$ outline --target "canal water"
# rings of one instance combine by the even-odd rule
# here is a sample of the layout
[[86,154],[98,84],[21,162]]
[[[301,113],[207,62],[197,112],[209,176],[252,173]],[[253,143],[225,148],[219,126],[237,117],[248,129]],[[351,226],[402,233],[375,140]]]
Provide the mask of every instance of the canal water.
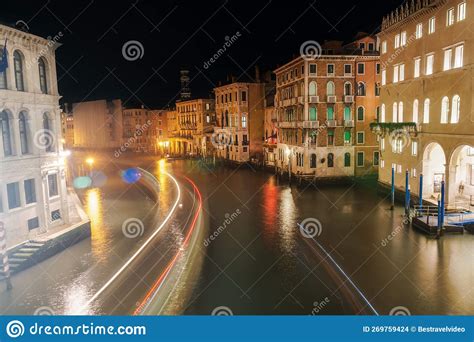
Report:
[[[192,299],[187,304],[185,314],[208,314],[219,312],[238,314],[371,314],[370,304],[379,315],[402,310],[415,314],[473,314],[474,298],[471,291],[474,280],[474,236],[469,234],[443,236],[440,240],[432,239],[403,224],[403,210],[399,205],[391,212],[388,198],[378,193],[375,181],[341,186],[288,186],[288,182],[280,182],[273,174],[242,167],[238,168],[215,167],[194,161],[176,161],[172,163],[175,174],[186,174],[197,182],[208,202],[212,240],[204,241],[202,246],[206,254],[200,281],[194,286]],[[316,240],[330,256],[321,251],[316,242],[302,234],[298,224],[318,221]],[[354,305],[349,290],[363,306]]]
[[[194,180],[202,193],[205,204],[203,213],[209,221],[208,236],[198,246],[204,255],[197,280],[183,284],[189,293],[174,307],[181,308],[174,314],[291,314],[314,315],[372,313],[371,307],[380,314],[387,314],[392,310],[406,310],[412,314],[473,314],[474,298],[471,291],[474,280],[474,236],[469,234],[444,236],[439,240],[429,238],[402,224],[402,208],[398,206],[390,212],[388,199],[377,193],[375,182],[345,185],[290,187],[270,173],[243,167],[238,168],[218,167],[191,160],[174,160],[166,163],[166,167],[183,183],[183,175]],[[169,180],[163,177],[155,157],[126,155],[116,158],[107,154],[94,154],[94,170],[101,170],[106,176],[106,182],[100,187],[79,191],[92,222],[92,237],[13,277],[14,290],[9,292],[0,288],[0,313],[5,314],[33,314],[38,308],[47,307],[57,314],[72,313],[97,291],[151,233],[151,227],[167,213],[176,195]],[[131,166],[142,166],[157,175],[162,185],[158,207],[143,188],[122,182],[120,171]],[[92,314],[128,314],[135,303],[126,286],[123,295],[115,301],[101,301],[88,312]],[[141,219],[145,228],[143,236],[133,240],[125,237],[122,230],[123,222],[131,217]],[[174,240],[166,238],[179,233],[176,229],[186,209],[160,235],[162,249],[167,251]],[[317,223],[314,239],[305,237],[300,228],[303,223]],[[88,155],[74,153],[76,165],[81,165]]]

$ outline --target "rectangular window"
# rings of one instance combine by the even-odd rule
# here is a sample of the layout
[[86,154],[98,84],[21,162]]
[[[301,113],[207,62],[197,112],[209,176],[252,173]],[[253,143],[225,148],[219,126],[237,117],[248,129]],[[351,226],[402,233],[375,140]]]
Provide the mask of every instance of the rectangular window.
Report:
[[396,49],[400,47],[400,34],[396,34],[398,35],[395,35],[394,44],[394,48]]
[[415,178],[417,177],[417,172],[416,168],[412,168],[411,173],[412,177]]
[[443,70],[446,71],[451,69],[452,51],[452,49],[446,49],[444,52],[444,59]]
[[380,144],[380,150],[383,151],[385,150],[385,139],[383,139],[385,138],[381,139]]
[[402,32],[401,33],[400,40],[400,44],[401,46],[405,46],[407,43],[407,33],[408,32],[404,31]]
[[465,1],[458,4],[457,21],[461,21],[465,19],[466,17],[466,3]]
[[399,81],[404,81],[404,74],[405,76],[404,68],[404,64],[400,64],[399,69]]
[[418,142],[416,141],[412,141],[412,147],[411,152],[412,156],[417,156],[418,150]]
[[450,26],[454,24],[455,19],[454,8],[451,8],[447,10],[446,25],[446,26]]
[[61,217],[60,210],[58,209],[51,212],[51,221],[55,221],[61,219]]
[[357,66],[357,72],[359,75],[363,75],[365,72],[365,64],[363,63],[358,63]]
[[426,66],[425,73],[426,75],[430,75],[433,74],[434,55],[435,54],[431,54],[426,56]]
[[7,184],[7,192],[9,209],[12,209],[20,207],[21,205],[20,195],[19,184],[18,182],[13,182],[15,183],[11,183]]
[[460,46],[455,47],[455,53],[454,68],[459,68],[463,66],[463,45],[458,45]]
[[379,73],[380,75],[381,67],[380,63],[376,63],[376,72],[377,76]]
[[359,167],[363,167],[364,165],[364,152],[357,152],[357,166]]
[[51,197],[58,196],[59,192],[58,185],[57,176],[56,172],[55,174],[49,174],[48,177],[48,183],[49,197]]
[[242,128],[247,128],[247,119],[246,115],[243,115],[241,121],[242,119]]
[[435,17],[433,17],[429,19],[428,26],[428,34],[433,34],[435,31]]
[[334,74],[334,64],[328,64],[327,67],[327,75],[329,76],[333,76]]
[[357,144],[364,144],[365,140],[365,133],[363,132],[357,132]]
[[310,75],[316,75],[317,73],[317,65],[315,64],[310,64],[310,66],[309,71]]
[[345,64],[344,67],[344,74],[347,75],[352,75],[352,65],[350,64]]
[[374,43],[368,43],[368,50],[370,51],[374,51]]
[[374,166],[378,166],[379,164],[379,153],[378,151],[374,151],[373,156],[373,164]]
[[36,201],[35,182],[35,180],[33,179],[29,179],[24,181],[25,199],[26,204],[35,203]]
[[35,218],[30,219],[27,221],[28,229],[31,230],[39,227],[39,221],[38,217],[33,217]]
[[347,130],[345,131],[344,132],[344,143],[347,144],[351,143],[351,131]]
[[387,52],[387,41],[383,41],[382,44],[381,49],[381,53],[384,54]]
[[384,68],[382,71],[381,80],[381,84],[384,85],[386,84],[386,71]]
[[328,141],[328,146],[333,146],[334,144],[334,131],[332,130],[330,130],[326,133],[328,133],[328,137],[327,135]]
[[399,80],[399,65],[395,65],[393,68],[393,83],[397,83]]
[[382,158],[380,161],[380,168],[384,168],[385,166],[385,162]]
[[422,38],[423,32],[423,25],[422,23],[418,23],[416,26],[416,32],[415,36],[417,40],[418,39]]
[[334,108],[332,106],[328,106],[330,107],[327,107],[327,120],[334,120]]
[[414,60],[414,78],[418,78],[420,76],[421,62],[421,57],[416,57]]
[[246,91],[242,91],[241,94],[241,100],[242,102],[246,102],[247,100],[247,93]]
[[365,48],[365,43],[361,42],[363,43],[359,43],[359,48],[362,50],[366,49]]

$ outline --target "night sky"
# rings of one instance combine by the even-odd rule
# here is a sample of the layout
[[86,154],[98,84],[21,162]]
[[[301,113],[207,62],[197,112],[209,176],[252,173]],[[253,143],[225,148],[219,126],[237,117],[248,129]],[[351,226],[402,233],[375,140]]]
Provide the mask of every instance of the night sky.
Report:
[[[307,40],[323,41],[329,39],[350,40],[359,31],[376,32],[383,16],[403,2],[399,0],[367,1],[279,1],[275,0],[231,1],[169,1],[165,0],[145,1],[66,0],[58,1],[16,1],[1,1],[0,22],[12,25],[20,19],[28,24],[30,32],[45,37],[64,34],[59,41],[62,45],[57,51],[57,64],[59,87],[64,102],[77,102],[87,100],[121,98],[127,107],[142,104],[150,108],[160,108],[174,103],[179,91],[179,70],[184,67],[190,70],[192,96],[208,97],[219,81],[225,83],[231,74],[239,80],[245,80],[255,76],[254,66],[258,64],[262,72],[288,62],[290,58],[299,54],[300,45]],[[122,46],[130,40],[141,42],[144,50],[142,58],[132,61],[126,60],[122,54]],[[238,32],[240,36],[215,63],[205,69],[204,64],[224,45],[226,37],[231,37]]]

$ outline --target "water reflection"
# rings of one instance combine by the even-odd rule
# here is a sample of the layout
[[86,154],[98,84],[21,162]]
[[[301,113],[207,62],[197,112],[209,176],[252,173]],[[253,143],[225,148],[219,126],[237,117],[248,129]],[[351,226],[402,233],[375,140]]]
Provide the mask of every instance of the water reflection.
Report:
[[92,253],[97,261],[103,261],[107,258],[111,240],[109,236],[109,231],[104,223],[103,194],[102,190],[99,188],[88,189],[85,195],[85,210],[91,221],[91,241]]
[[293,197],[292,190],[289,188],[284,188],[280,193],[280,205],[279,209],[280,225],[279,229],[280,231],[280,246],[282,250],[287,253],[291,253],[296,245],[296,238],[295,234],[299,231],[297,228],[297,220],[298,210]]

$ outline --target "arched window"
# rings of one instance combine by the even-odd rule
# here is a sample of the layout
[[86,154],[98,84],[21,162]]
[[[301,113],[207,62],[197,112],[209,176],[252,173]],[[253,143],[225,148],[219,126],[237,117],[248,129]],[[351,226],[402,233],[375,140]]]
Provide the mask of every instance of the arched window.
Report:
[[398,120],[398,106],[397,102],[395,102],[393,103],[392,116],[392,122],[396,123]]
[[[7,78],[6,76],[7,74],[5,70],[4,72],[0,72],[0,89],[7,89]],[[0,51],[2,51],[4,50],[4,46],[2,45],[0,45]],[[1,56],[0,56],[0,57],[4,58]],[[7,58],[9,57],[7,56],[6,56]]]
[[351,165],[351,156],[349,152],[346,152],[344,155],[344,166],[346,167],[350,167]]
[[441,117],[440,121],[443,125],[444,124],[448,123],[449,109],[449,99],[446,95],[445,97],[443,97],[441,105]]
[[385,104],[382,104],[381,107],[381,111],[380,122],[383,122],[381,123],[385,122]]
[[357,120],[360,121],[364,121],[365,117],[365,112],[364,107],[360,106],[357,109]]
[[418,123],[418,113],[419,103],[417,99],[415,99],[413,103],[413,122]]
[[334,167],[334,155],[333,153],[329,153],[327,156],[328,167]]
[[361,82],[358,83],[357,95],[360,96],[365,96],[366,94],[366,88],[365,83]]
[[317,108],[313,106],[309,108],[309,120],[312,121],[316,121],[317,119]]
[[316,154],[312,153],[310,159],[310,168],[316,168]]
[[19,133],[20,137],[21,153],[24,154],[28,154],[29,152],[28,139],[28,124],[26,115],[24,112],[20,112],[19,117]]
[[12,146],[12,141],[10,125],[9,117],[7,112],[3,111],[0,114],[1,133],[2,133],[3,148],[4,156],[9,156],[13,155]]
[[43,94],[47,94],[48,92],[47,82],[46,65],[45,59],[42,56],[38,61],[39,78],[40,84],[40,89]]
[[327,96],[334,96],[335,94],[335,85],[333,81],[328,81],[327,84]]
[[315,81],[311,81],[313,82],[310,82],[309,87],[309,96],[316,96],[317,92],[317,85]]
[[23,59],[21,54],[18,50],[14,52],[14,71],[15,77],[16,89],[19,91],[25,91],[24,83],[23,66]]
[[430,99],[425,99],[424,103],[423,114],[423,123],[429,123],[430,119]]
[[54,143],[53,138],[52,125],[49,117],[47,113],[43,113],[43,120],[44,138],[46,142],[45,145],[46,152],[53,152],[54,150]]
[[348,96],[352,94],[352,86],[350,82],[346,82],[344,85],[344,95]]
[[402,122],[404,121],[403,114],[403,102],[400,101],[398,105],[398,122]]
[[459,95],[454,95],[452,101],[451,119],[451,123],[457,123],[459,122],[460,112],[460,99]]

